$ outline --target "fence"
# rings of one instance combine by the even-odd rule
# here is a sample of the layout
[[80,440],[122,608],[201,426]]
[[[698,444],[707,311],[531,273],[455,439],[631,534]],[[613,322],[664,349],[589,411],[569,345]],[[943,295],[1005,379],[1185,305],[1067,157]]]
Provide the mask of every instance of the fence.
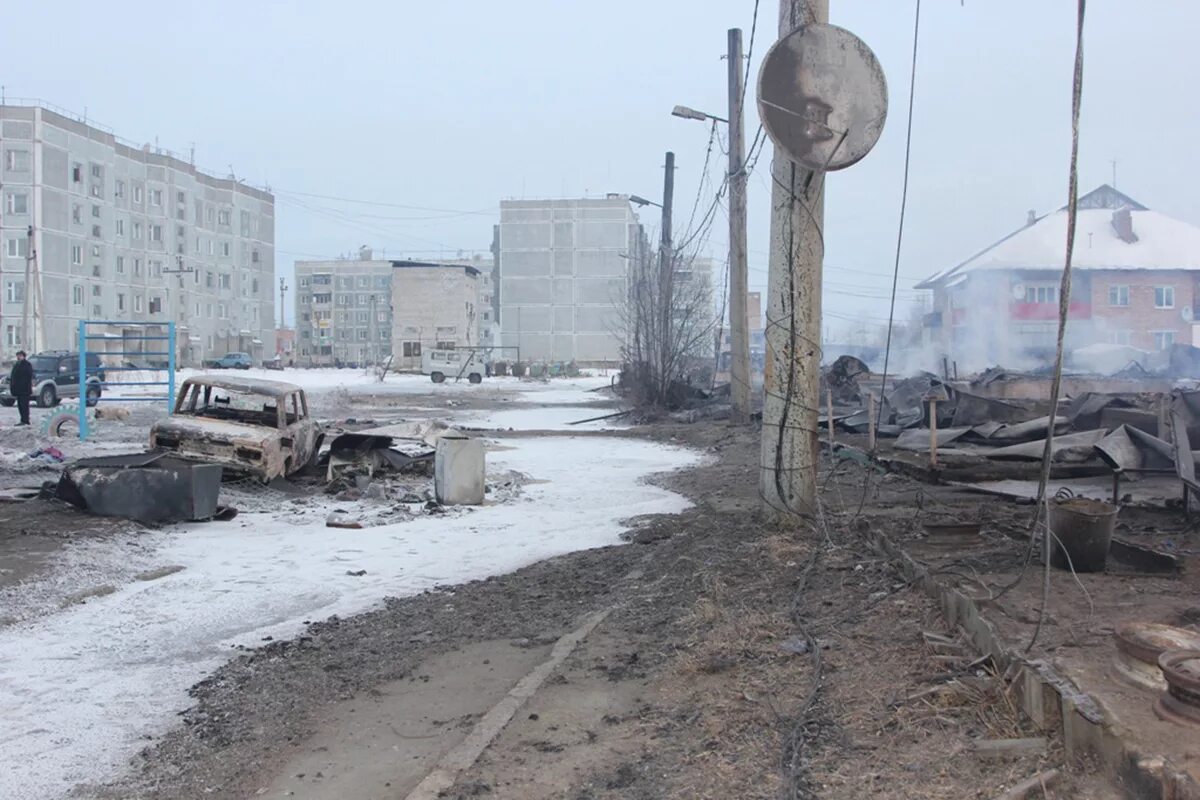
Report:
[[[175,398],[176,356],[176,337],[175,322],[166,323],[166,335],[148,332],[141,336],[128,336],[127,328],[161,329],[164,323],[92,320],[80,320],[78,330],[80,367],[79,372],[79,436],[82,441],[87,438],[89,431],[87,418],[89,374],[99,377],[100,393],[97,397],[97,404],[101,399],[134,402],[166,400],[168,413],[174,410]],[[136,366],[104,366],[97,358],[98,366],[94,367],[89,363],[89,355],[130,357],[167,356],[167,381],[107,381],[107,373],[141,372],[145,368]],[[166,394],[115,397],[103,398],[104,390],[111,386],[166,386]],[[166,342],[166,350],[150,350],[128,351],[127,346],[133,342]],[[92,351],[87,344],[92,341],[121,342],[122,351]],[[90,326],[118,326],[125,330],[120,337],[89,333]]]

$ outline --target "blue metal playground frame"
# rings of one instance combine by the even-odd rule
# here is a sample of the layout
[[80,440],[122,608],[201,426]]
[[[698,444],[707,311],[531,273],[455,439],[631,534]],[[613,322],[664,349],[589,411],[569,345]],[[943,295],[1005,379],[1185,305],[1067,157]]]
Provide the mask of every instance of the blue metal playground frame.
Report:
[[[168,322],[166,335],[148,333],[139,337],[123,335],[120,339],[123,349],[118,352],[94,352],[98,355],[111,355],[144,357],[151,356],[167,356],[167,381],[101,381],[102,390],[112,386],[166,386],[166,393],[161,395],[106,397],[102,394],[101,399],[129,402],[160,401],[166,399],[168,414],[173,411],[175,403],[176,353],[176,330],[174,322]],[[81,320],[78,324],[78,350],[80,354],[79,387],[79,438],[85,440],[89,432],[87,416],[87,397],[89,341],[96,340],[110,342],[119,340],[114,337],[89,333],[89,326],[119,326],[123,328],[161,328],[164,323],[96,320]],[[167,342],[166,350],[128,351],[124,349],[131,342]],[[139,367],[112,367],[102,366],[89,370],[93,374],[100,372],[120,372],[145,371]]]

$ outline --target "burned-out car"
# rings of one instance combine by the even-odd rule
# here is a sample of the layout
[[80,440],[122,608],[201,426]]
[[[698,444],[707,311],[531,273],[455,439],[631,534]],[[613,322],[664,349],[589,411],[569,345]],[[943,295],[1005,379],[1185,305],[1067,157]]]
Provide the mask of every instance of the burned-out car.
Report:
[[182,457],[220,464],[230,470],[250,474],[264,481],[293,474],[315,460],[323,437],[321,426],[310,415],[304,391],[295,385],[267,380],[228,378],[212,375],[201,375],[186,380],[181,387],[172,416],[153,424],[150,437],[150,447],[171,452]]

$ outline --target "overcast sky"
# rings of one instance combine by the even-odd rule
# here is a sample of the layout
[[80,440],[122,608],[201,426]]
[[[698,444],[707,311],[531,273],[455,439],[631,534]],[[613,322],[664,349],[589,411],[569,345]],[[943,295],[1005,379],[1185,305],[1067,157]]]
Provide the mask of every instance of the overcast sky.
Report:
[[[0,80],[9,96],[34,97],[82,113],[131,139],[186,153],[194,145],[197,165],[271,187],[277,197],[277,271],[289,277],[295,259],[335,256],[368,244],[390,256],[447,256],[488,249],[500,199],[631,193],[660,198],[664,150],[677,154],[676,229],[685,229],[700,186],[702,211],[722,177],[722,155],[714,151],[708,182],[701,175],[709,133],[705,124],[669,116],[677,102],[725,116],[725,30],[741,26],[749,43],[754,0],[608,0],[598,4],[559,0],[422,0],[164,3],[136,0],[60,2],[13,4],[0,28]],[[959,261],[1023,223],[1027,210],[1048,211],[1066,202],[1074,0],[925,0],[921,27],[908,218],[901,264],[900,315],[912,301],[914,281]],[[1116,159],[1118,187],[1152,208],[1200,225],[1195,146],[1200,110],[1193,100],[1200,59],[1193,35],[1200,25],[1200,4],[1169,0],[1092,0],[1088,16],[1080,170],[1082,191],[1111,180]],[[900,194],[913,15],[910,0],[831,0],[831,21],[858,33],[877,53],[888,79],[892,110],[879,145],[863,162],[829,177],[827,188],[826,318],[837,337],[859,323],[886,318]],[[750,288],[766,288],[770,146],[750,180]],[[760,58],[777,36],[777,1],[762,0],[751,68],[752,87]],[[706,250],[724,260],[728,220],[721,212]],[[758,126],[751,102],[747,139]],[[640,216],[656,228],[656,208]]]

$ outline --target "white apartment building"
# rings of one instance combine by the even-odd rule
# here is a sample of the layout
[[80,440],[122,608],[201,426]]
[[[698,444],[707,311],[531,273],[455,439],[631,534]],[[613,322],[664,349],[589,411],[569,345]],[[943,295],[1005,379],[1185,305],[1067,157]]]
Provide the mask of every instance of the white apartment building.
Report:
[[627,298],[629,265],[644,245],[644,233],[627,195],[611,194],[598,199],[501,200],[498,243],[499,309],[502,346],[519,348],[522,361],[575,361],[584,365],[611,365],[619,363],[625,334],[621,308]]
[[371,364],[382,362],[392,353],[392,319],[391,302],[393,261],[374,259],[371,249],[363,247],[356,258],[295,262],[297,335],[295,361],[299,365]]
[[482,303],[482,271],[468,263],[425,262],[393,260],[392,290],[394,366],[403,369],[420,369],[423,350],[487,346],[480,338],[482,317],[488,307]]
[[[177,323],[178,359],[183,366],[232,351],[249,352],[256,360],[274,352],[274,197],[231,178],[214,177],[166,150],[127,143],[109,130],[42,103],[0,105],[0,243],[0,353],[8,357],[16,350],[77,349],[78,320],[102,320],[111,322],[90,332],[115,338],[166,331],[122,326],[122,322]],[[112,343],[107,350],[164,350],[163,342]],[[105,342],[93,341],[91,347],[103,351]]]

